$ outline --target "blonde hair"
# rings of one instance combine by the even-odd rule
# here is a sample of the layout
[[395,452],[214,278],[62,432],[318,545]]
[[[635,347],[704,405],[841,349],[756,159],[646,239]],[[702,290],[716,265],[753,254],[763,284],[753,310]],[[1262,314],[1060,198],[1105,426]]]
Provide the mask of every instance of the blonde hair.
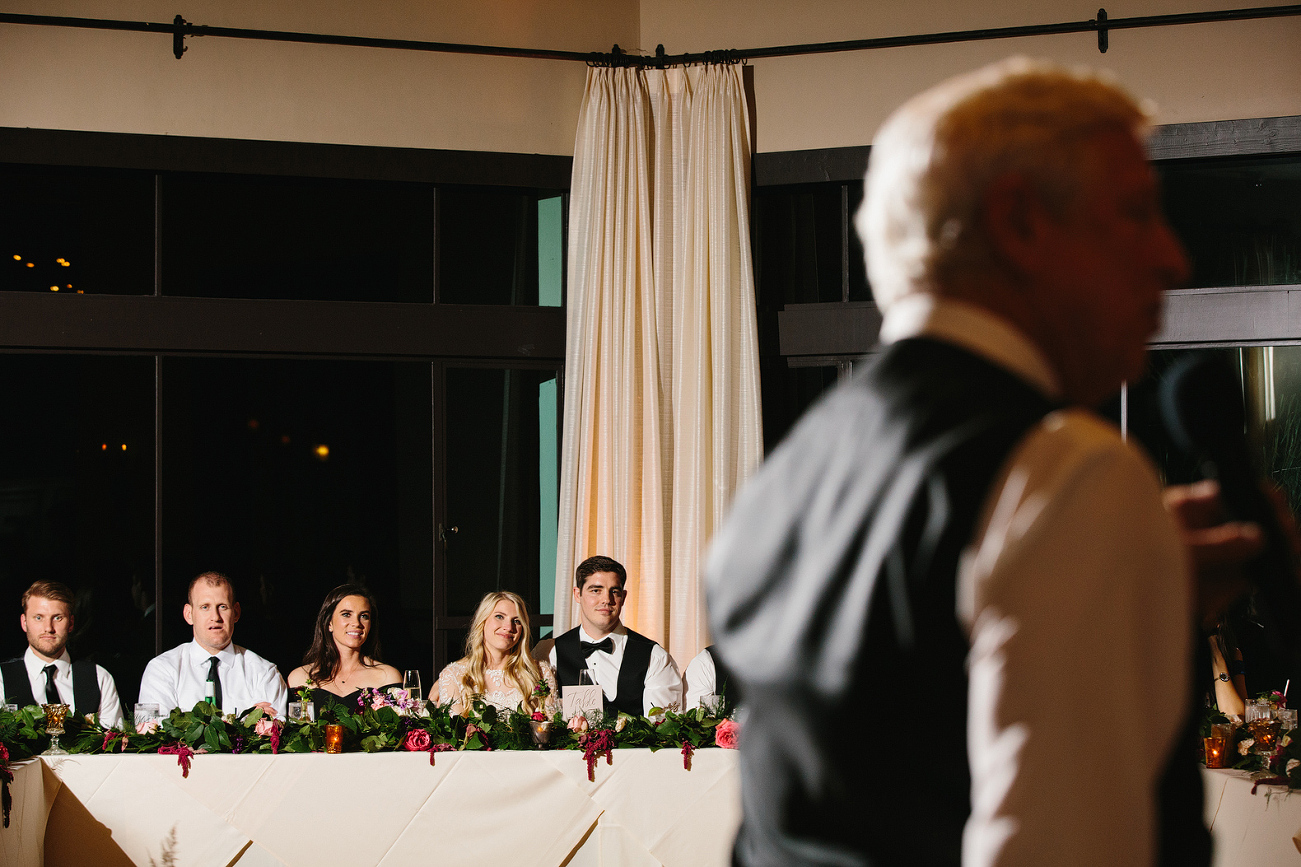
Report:
[[892,114],[878,132],[871,149],[863,202],[854,221],[864,245],[869,278],[878,307],[884,312],[901,297],[920,292],[941,294],[954,278],[966,273],[986,273],[994,261],[977,222],[981,202],[992,181],[1008,173],[1020,174],[1036,187],[1045,205],[1060,216],[1069,208],[1096,170],[1091,161],[1092,140],[1097,134],[1120,129],[1142,139],[1150,129],[1149,112],[1116,84],[1096,71],[1085,69],[1068,70],[1050,63],[1017,57],[948,80],[910,100]]
[[516,607],[521,627],[521,637],[508,654],[503,666],[504,676],[522,695],[521,710],[527,713],[542,709],[542,701],[534,696],[534,689],[542,679],[541,670],[531,656],[531,633],[527,607],[520,595],[507,591],[493,591],[485,595],[476,609],[466,641],[465,656],[461,661],[466,664],[466,671],[461,682],[459,705],[468,709],[470,696],[483,695],[487,690],[485,672],[484,630],[486,622],[499,602],[508,601]]

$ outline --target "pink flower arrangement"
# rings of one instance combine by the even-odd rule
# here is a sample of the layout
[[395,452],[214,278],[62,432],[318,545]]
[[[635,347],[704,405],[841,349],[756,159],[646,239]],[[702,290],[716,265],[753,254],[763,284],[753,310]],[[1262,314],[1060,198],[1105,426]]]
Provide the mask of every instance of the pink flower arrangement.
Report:
[[718,747],[726,749],[737,749],[740,735],[740,725],[733,720],[727,719],[720,722],[715,728],[715,742]]
[[137,733],[142,734],[148,734],[158,731],[160,721],[152,718],[144,722],[140,723],[136,727]]
[[259,736],[271,736],[273,732],[279,725],[273,719],[264,716],[257,721],[254,728],[255,734]]
[[542,722],[546,720],[546,715],[539,711],[534,711],[531,716],[532,721]]
[[381,689],[362,689],[358,699],[358,704],[361,709],[368,709],[376,711],[389,706],[401,714],[408,715],[418,712],[421,708],[421,702],[412,698],[409,691],[405,689],[391,689],[386,692]]
[[414,729],[408,732],[403,742],[403,749],[410,751],[429,751],[431,746],[431,737],[429,733],[422,729]]
[[573,732],[579,733],[586,732],[588,728],[588,722],[585,716],[580,714],[576,714],[568,720],[568,729]]

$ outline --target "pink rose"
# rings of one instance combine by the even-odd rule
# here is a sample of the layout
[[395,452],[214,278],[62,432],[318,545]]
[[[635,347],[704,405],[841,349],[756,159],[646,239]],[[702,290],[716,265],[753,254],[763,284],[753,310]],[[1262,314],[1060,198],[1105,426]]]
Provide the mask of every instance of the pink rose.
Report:
[[738,744],[740,732],[740,728],[739,724],[732,720],[728,719],[720,722],[715,728],[715,742],[718,747],[726,749],[736,749]]
[[541,722],[546,720],[546,716],[542,712],[538,711],[534,711],[531,716],[532,720],[535,721]]
[[255,734],[261,736],[270,736],[277,727],[277,723],[270,718],[264,716],[258,720],[255,726]]
[[585,716],[581,715],[572,716],[568,722],[568,730],[575,732],[585,732],[588,728],[588,722]]
[[160,720],[152,718],[136,725],[136,729],[138,734],[147,734],[155,732],[159,727]]
[[420,729],[414,729],[406,734],[403,744],[403,749],[410,751],[426,751],[430,750],[431,744],[431,736],[426,730]]

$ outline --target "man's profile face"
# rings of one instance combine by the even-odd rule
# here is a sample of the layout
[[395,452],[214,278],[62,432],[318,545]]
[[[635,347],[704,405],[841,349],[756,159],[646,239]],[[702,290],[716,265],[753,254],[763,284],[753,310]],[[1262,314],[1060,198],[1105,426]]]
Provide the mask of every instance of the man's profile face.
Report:
[[29,597],[24,611],[20,618],[20,623],[27,635],[28,644],[38,656],[48,663],[62,656],[73,625],[73,618],[68,603],[37,596]]
[[1045,237],[1050,265],[1046,289],[1052,294],[1055,334],[1061,339],[1069,368],[1062,371],[1071,397],[1086,405],[1095,405],[1114,393],[1122,381],[1139,377],[1144,369],[1146,343],[1159,328],[1165,290],[1177,288],[1188,279],[1189,269],[1183,250],[1164,218],[1156,178],[1139,142],[1129,133],[1114,131],[1095,135],[1091,151],[1094,167],[1076,203]]
[[618,625],[625,598],[625,594],[617,575],[612,572],[597,572],[587,577],[581,588],[574,587],[574,595],[580,606],[580,619],[587,632],[594,637],[600,637],[610,632]]
[[233,638],[233,629],[240,616],[239,604],[231,602],[230,588],[224,583],[215,585],[201,581],[196,583],[191,593],[190,600],[184,607],[184,615],[186,622],[192,625],[195,640],[206,651],[215,654],[229,645]]

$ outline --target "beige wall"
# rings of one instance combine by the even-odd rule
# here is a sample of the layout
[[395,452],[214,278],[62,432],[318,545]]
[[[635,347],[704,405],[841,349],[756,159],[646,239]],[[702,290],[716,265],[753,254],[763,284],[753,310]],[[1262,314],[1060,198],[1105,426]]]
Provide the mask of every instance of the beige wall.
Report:
[[[0,126],[563,154],[571,153],[586,68],[579,63],[193,38],[184,60],[174,60],[168,36],[0,24]],[[658,42],[674,53],[1091,18],[1097,7],[1039,0],[997,0],[993,7],[961,0],[476,0],[80,0],[0,0],[1,11],[167,21],[180,11],[194,23],[603,52],[615,43],[651,52]],[[1301,114],[1301,18],[1199,25],[1112,33],[1110,53],[1100,56],[1091,33],[754,61],[758,151],[865,145],[888,111],[912,93],[945,76],[1015,52],[1104,66],[1158,105],[1161,122],[1174,122]],[[1245,0],[1127,0],[1106,6],[1111,17],[1252,6]]]
[[[1156,102],[1159,122],[1168,123],[1301,114],[1301,17],[1260,21],[1194,25],[1113,32],[1108,54],[1099,54],[1094,34],[1084,34],[754,60],[757,151],[777,151],[867,144],[889,111],[909,95],[952,74],[1016,53],[1112,69],[1132,91]],[[1091,19],[1102,4],[1110,18],[1271,5],[1254,0],[1123,0],[1067,4],[1050,0],[998,0],[991,4],[966,0],[802,0],[731,0],[725,3],[703,3],[698,0],[640,0],[643,49],[662,42],[669,54],[727,48],[744,48]]]
[[[204,38],[187,40],[190,50],[180,62],[172,57],[170,36],[0,24],[0,126],[558,154],[571,153],[586,69],[582,63]],[[636,0],[187,0],[0,0],[0,11],[168,22],[179,12],[196,24],[585,51],[608,51],[613,43],[632,46],[639,40]]]

